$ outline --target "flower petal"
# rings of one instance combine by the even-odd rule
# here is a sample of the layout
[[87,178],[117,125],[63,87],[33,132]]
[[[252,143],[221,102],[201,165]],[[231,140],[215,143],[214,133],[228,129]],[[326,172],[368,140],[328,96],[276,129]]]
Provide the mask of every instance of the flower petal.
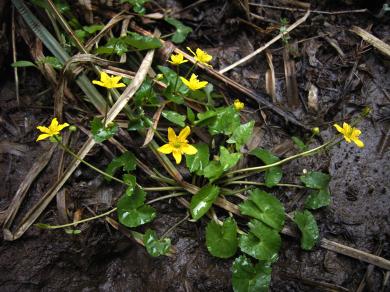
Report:
[[103,81],[101,82],[106,83],[110,81],[110,77],[109,76],[106,72],[102,71],[101,70],[100,77],[100,81]]
[[168,130],[168,138],[169,142],[176,142],[177,138],[177,137],[173,129],[174,128],[169,127]]
[[105,84],[102,82],[97,80],[93,80],[92,83],[100,86],[105,87]]
[[186,144],[181,147],[182,152],[188,155],[193,155],[197,153],[198,152],[197,148],[196,148],[193,146],[189,144]]
[[112,88],[119,88],[127,86],[123,83],[117,83],[119,84],[114,84],[116,85]]
[[357,137],[353,139],[353,141],[359,148],[363,148],[365,146],[363,142],[359,139]]
[[181,75],[180,77],[181,81],[188,87],[190,88],[190,81],[189,81],[183,77]]
[[208,83],[207,81],[200,81],[197,86],[199,90],[200,89],[206,87]]
[[65,128],[69,126],[69,124],[68,123],[65,123],[58,125],[57,130],[60,131]]
[[166,144],[162,146],[157,149],[160,152],[165,154],[169,154],[173,151],[173,147],[169,144]]
[[115,84],[119,82],[122,78],[122,76],[117,76],[113,75],[112,74],[111,79]]
[[338,124],[334,124],[334,126],[337,130],[338,132],[343,133],[344,133],[344,129],[339,126]]
[[50,129],[44,126],[37,126],[37,129],[43,133],[49,134],[50,133]]
[[41,134],[41,136],[40,134],[36,140],[37,141],[39,141],[47,138],[51,136],[52,135],[46,134]]
[[358,137],[361,133],[361,131],[359,129],[355,128],[353,128],[352,135],[350,136]]
[[353,131],[351,131],[351,127],[348,123],[344,122],[343,125],[344,132],[345,134],[349,134]]
[[51,129],[55,128],[56,129],[59,123],[58,122],[57,118],[53,118],[49,127],[49,129]]
[[178,136],[178,138],[179,142],[183,143],[187,140],[186,139],[189,135],[191,131],[189,126],[187,126],[181,130]]
[[177,164],[180,164],[182,158],[182,154],[180,150],[174,149],[172,153],[173,153],[173,156]]
[[187,50],[189,50],[195,57],[196,55],[191,48],[187,47],[186,46]]

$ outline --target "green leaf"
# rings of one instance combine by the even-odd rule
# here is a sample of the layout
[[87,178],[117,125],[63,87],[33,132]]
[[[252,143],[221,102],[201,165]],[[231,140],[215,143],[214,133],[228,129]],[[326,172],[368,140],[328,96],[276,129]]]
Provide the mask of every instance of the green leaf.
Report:
[[94,140],[98,143],[100,143],[110,138],[116,134],[118,130],[118,128],[117,124],[112,122],[106,127],[104,127],[103,123],[99,118],[95,117],[94,118],[91,122],[91,131],[93,135]]
[[198,193],[193,196],[190,203],[190,211],[193,219],[196,220],[200,219],[209,209],[212,205],[217,197],[218,197],[219,191],[219,187],[212,185],[206,185],[199,190]]
[[140,106],[146,104],[150,104],[155,105],[159,104],[158,98],[156,93],[153,88],[153,81],[149,78],[145,78],[144,82],[142,84],[137,91],[134,97],[135,105]]
[[[280,166],[273,166],[275,167],[268,168],[265,172],[265,185],[268,187],[272,187],[278,184],[280,181],[283,175],[282,170]],[[265,149],[260,148],[256,148],[251,151],[250,154],[255,156],[264,162],[266,165],[276,163],[276,162],[280,161],[280,159],[269,151]]]
[[195,172],[199,175],[202,175],[204,169],[207,165],[209,161],[209,150],[208,145],[204,144],[194,144],[196,145],[192,145],[199,151],[196,154],[192,155],[186,155],[186,165],[189,170],[191,173]]
[[83,30],[89,33],[89,34],[93,34],[101,30],[104,26],[105,25],[96,24],[92,24],[94,25],[87,26],[83,26]]
[[214,256],[220,258],[228,258],[232,256],[236,253],[238,244],[237,235],[237,224],[233,218],[229,218],[224,221],[222,226],[218,224],[214,221],[209,222],[206,228],[206,245],[209,252]]
[[122,0],[119,2],[124,3],[128,3],[132,5],[133,7],[133,11],[136,13],[143,15],[145,12],[145,8],[142,6],[146,3],[150,1],[151,0]]
[[299,137],[293,136],[291,137],[294,143],[299,149],[302,152],[307,150],[308,148],[308,147]]
[[[240,126],[240,117],[238,112],[231,106],[227,107],[225,107],[217,109],[215,117],[212,118],[209,125],[209,131],[211,135],[221,134],[230,135],[231,135],[236,128]],[[198,113],[198,117],[199,119],[199,115]]]
[[135,190],[136,186],[137,186],[136,181],[136,177],[134,175],[126,174],[124,176],[123,174],[123,179],[128,186],[125,192],[125,193],[127,196],[131,196]]
[[151,256],[156,257],[163,255],[166,255],[169,251],[171,244],[171,239],[167,238],[158,239],[156,232],[154,230],[148,229],[145,234],[143,238],[143,241],[145,245],[147,251]]
[[260,262],[254,266],[251,262],[246,256],[242,255],[236,259],[233,263],[232,268],[232,284],[234,292],[268,292],[269,287],[271,280],[271,274],[272,270],[270,264],[266,262]]
[[239,205],[241,213],[248,216],[255,218],[259,220],[278,231],[280,231],[283,227],[285,219],[284,207],[277,198],[259,189],[254,189],[256,190],[250,191],[250,195],[249,199]]
[[203,171],[203,175],[211,181],[211,182],[217,179],[222,175],[224,171],[222,166],[220,162],[218,161],[212,160],[214,161],[210,161]]
[[194,123],[195,119],[195,115],[191,108],[189,107],[187,107],[187,116],[188,120],[192,123]]
[[97,48],[95,52],[98,54],[110,54],[108,55],[114,54],[118,54],[116,55],[121,56],[124,54],[128,52],[128,44],[126,38],[127,37],[123,37],[117,38],[113,37],[109,39],[109,40],[106,44]]
[[257,220],[251,220],[248,225],[250,228],[249,234],[241,236],[239,245],[241,250],[251,256],[259,260],[265,260],[263,261],[273,262],[277,261],[278,257],[278,253],[281,246],[281,238],[277,230],[271,228],[261,222]]
[[[117,170],[121,167],[122,167],[124,172],[128,172],[132,171],[136,169],[136,158],[134,154],[131,152],[127,151],[122,154],[122,155],[117,157],[112,160],[106,168],[105,172],[112,176],[114,176]],[[112,178],[106,177],[106,178],[109,182]]]
[[120,223],[128,227],[136,227],[142,225],[151,221],[156,217],[156,213],[155,209],[148,205],[144,205],[146,194],[140,187],[136,187],[134,192],[130,197],[126,194],[122,196],[119,200],[117,204],[117,210],[118,216]]
[[52,65],[54,69],[56,69],[61,70],[63,66],[59,60],[55,57],[51,56],[47,56],[39,60],[40,63]]
[[81,230],[77,229],[71,229],[68,228],[64,229],[65,233],[69,234],[70,235],[76,235],[81,234]]
[[18,61],[17,61],[11,64],[11,66],[15,68],[15,67],[19,68],[20,67],[37,67],[33,62],[22,60]]
[[254,121],[253,120],[245,124],[240,125],[239,127],[235,128],[232,135],[227,141],[227,143],[234,144],[236,145],[236,148],[238,152],[240,150],[242,146],[244,146],[252,135],[254,125]]
[[189,90],[184,84],[179,77],[175,71],[167,67],[163,66],[157,66],[159,70],[163,75],[164,77],[162,80],[162,82],[169,85],[169,92],[172,94],[175,91],[174,88],[176,84],[176,91],[181,94],[185,95],[187,94]]
[[330,198],[330,193],[328,188],[324,188],[326,189],[316,190],[312,191],[310,195],[307,198],[305,202],[305,208],[314,210],[319,208],[324,207],[329,205],[331,201]]
[[311,250],[315,245],[318,241],[319,237],[319,232],[318,227],[316,221],[314,217],[309,211],[306,210],[302,212],[299,211],[295,212],[294,219],[294,221],[297,225],[300,230],[302,235],[301,240],[301,248],[305,250]]
[[306,187],[316,189],[327,189],[330,181],[330,175],[320,172],[311,171],[301,176],[300,177],[301,181],[305,184]]
[[230,153],[225,147],[221,146],[220,146],[220,162],[224,171],[226,171],[235,166],[241,157],[241,153]]
[[171,38],[172,42],[176,43],[176,44],[184,42],[188,34],[192,32],[192,30],[190,27],[186,26],[180,21],[176,19],[172,18],[165,18],[165,21],[170,24],[176,28],[176,32],[174,34]]
[[125,38],[125,42],[129,45],[139,50],[146,50],[160,48],[162,47],[162,44],[159,39],[149,36],[143,36],[137,33],[133,32],[128,32],[128,36],[126,37]]
[[147,127],[149,127],[152,123],[149,118],[145,117],[146,116],[142,116],[132,120],[129,120],[127,130],[130,131],[136,131],[144,129]]
[[182,127],[185,127],[185,124],[186,116],[180,114],[176,112],[167,110],[165,110],[162,112],[162,116],[171,122]]
[[217,116],[217,112],[212,110],[208,110],[208,111],[202,113],[198,113],[197,116],[198,120],[194,122],[194,124],[200,127],[207,125],[209,125],[214,122],[215,119],[213,119]]

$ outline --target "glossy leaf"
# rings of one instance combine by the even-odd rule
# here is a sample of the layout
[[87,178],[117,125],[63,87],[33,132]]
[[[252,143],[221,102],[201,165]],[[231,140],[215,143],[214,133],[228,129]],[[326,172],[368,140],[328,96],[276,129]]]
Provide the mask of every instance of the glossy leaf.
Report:
[[134,97],[135,105],[140,106],[146,104],[150,104],[155,105],[159,104],[158,98],[156,93],[153,88],[153,81],[149,78],[145,78],[144,82],[142,84],[137,91]]
[[211,181],[211,182],[219,178],[223,173],[224,172],[223,167],[219,161],[218,161],[212,160],[214,161],[210,161],[203,171],[203,175]]
[[98,143],[100,143],[112,137],[117,133],[118,129],[117,123],[110,122],[105,128],[101,119],[94,117],[94,118],[91,122],[91,130],[94,140]]
[[145,13],[145,9],[143,5],[151,0],[122,0],[119,2],[124,3],[128,3],[132,5],[133,7],[133,11],[136,13],[143,15]]
[[199,190],[198,193],[193,196],[190,203],[190,211],[193,219],[197,220],[201,218],[210,208],[218,196],[219,192],[219,187],[212,185],[206,185]]
[[[270,168],[265,171],[265,185],[268,187],[272,187],[278,184],[280,181],[283,175],[282,170],[280,166],[275,166]],[[265,149],[260,148],[256,148],[251,151],[250,154],[255,156],[264,162],[266,165],[275,163],[276,162],[280,161],[280,159],[269,151]]]
[[125,39],[126,43],[131,46],[139,50],[146,50],[160,48],[162,47],[162,44],[160,40],[156,38],[149,36],[144,36],[134,32],[128,32],[128,36]]
[[242,255],[236,259],[233,263],[232,268],[232,284],[234,292],[268,292],[269,287],[271,280],[271,274],[272,270],[270,264],[266,262],[260,262],[255,265],[253,265],[251,261],[246,256]]
[[241,157],[241,153],[230,153],[225,147],[221,146],[220,147],[220,162],[224,172],[235,166]]
[[93,34],[101,30],[104,26],[105,25],[95,24],[93,25],[87,26],[83,26],[83,30],[89,33],[89,34]]
[[116,55],[121,56],[124,54],[128,52],[128,45],[126,40],[126,36],[124,37],[116,38],[114,37],[110,38],[108,42],[104,45],[99,47],[94,51],[98,54],[110,54],[108,55],[114,54],[118,54]]
[[259,189],[256,189],[252,191],[251,190],[249,199],[239,205],[241,213],[248,216],[255,218],[259,220],[278,231],[280,231],[283,227],[285,219],[284,207],[277,198]]
[[302,152],[307,150],[308,148],[308,147],[299,137],[293,136],[291,137],[294,143],[299,149]]
[[236,148],[238,152],[241,148],[243,146],[247,143],[249,139],[252,135],[254,125],[254,121],[250,121],[250,122],[241,125],[235,128],[233,132],[231,137],[227,140],[227,143],[234,144],[236,145]]
[[[122,155],[117,157],[112,160],[106,168],[105,172],[112,176],[114,176],[117,170],[122,167],[122,168],[124,172],[128,172],[132,171],[136,169],[136,158],[134,154],[131,152],[127,151],[122,154]],[[106,178],[109,182],[112,178],[106,177]]]
[[302,212],[299,211],[295,212],[294,219],[294,221],[297,225],[300,230],[302,235],[301,240],[301,248],[305,250],[311,250],[315,245],[318,241],[319,237],[319,232],[318,227],[316,221],[314,217],[309,211],[306,210]]
[[228,258],[234,255],[236,252],[238,244],[237,233],[237,224],[233,218],[229,218],[224,221],[222,226],[218,224],[214,221],[209,222],[206,228],[206,245],[209,252],[214,256],[220,258]]
[[176,30],[172,37],[171,38],[172,42],[176,43],[177,44],[184,42],[188,34],[192,32],[192,29],[189,27],[185,25],[180,21],[176,19],[167,17],[169,18],[165,18],[165,21],[170,24],[176,28]]
[[236,128],[240,126],[240,118],[239,114],[233,107],[229,106],[230,107],[220,108],[215,111],[215,114],[209,122],[209,131],[211,135],[223,134],[227,135],[231,135]]
[[192,123],[194,123],[195,119],[195,115],[191,108],[189,107],[187,107],[187,116],[188,120]]
[[126,184],[128,184],[127,188],[125,192],[125,193],[127,196],[131,196],[135,190],[136,186],[137,186],[136,181],[136,177],[134,175],[126,174],[124,176],[123,174],[123,179]]
[[128,227],[136,227],[142,225],[151,221],[156,217],[156,213],[155,209],[148,205],[144,205],[146,194],[140,187],[136,187],[134,192],[131,196],[123,195],[119,200],[117,204],[117,210],[118,216],[120,223]]
[[17,61],[11,64],[12,67],[19,67],[17,68],[24,67],[37,67],[33,62],[22,60],[18,61]]
[[52,56],[47,56],[39,60],[40,63],[48,64],[52,66],[54,68],[59,70],[63,68],[63,65],[56,57]]
[[241,250],[251,256],[259,260],[262,260],[270,262],[275,262],[278,258],[278,253],[281,246],[281,238],[277,230],[274,229],[257,220],[251,220],[248,225],[250,228],[250,232],[246,235],[241,236],[239,245]]
[[186,165],[189,170],[191,173],[195,172],[199,175],[202,175],[204,169],[207,165],[209,161],[209,150],[208,145],[204,144],[194,144],[196,145],[192,145],[199,151],[196,154],[192,155],[186,155]]
[[171,122],[184,128],[185,126],[185,124],[186,116],[180,114],[176,112],[167,110],[163,110],[165,111],[162,111],[162,116]]
[[310,193],[305,202],[305,208],[314,210],[319,208],[324,207],[329,205],[331,201],[330,193],[328,187],[324,189],[318,190],[314,190]]
[[167,238],[158,239],[156,232],[154,230],[148,229],[143,237],[143,241],[147,251],[151,256],[156,257],[163,255],[166,255],[169,251],[171,244],[171,239]]
[[321,172],[311,171],[300,177],[301,181],[305,184],[306,187],[316,189],[323,189],[328,188],[328,187],[330,180],[330,175]]

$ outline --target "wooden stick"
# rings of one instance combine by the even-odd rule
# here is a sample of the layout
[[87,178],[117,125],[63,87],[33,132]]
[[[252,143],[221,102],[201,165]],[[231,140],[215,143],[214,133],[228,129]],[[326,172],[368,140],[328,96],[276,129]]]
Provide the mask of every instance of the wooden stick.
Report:
[[283,32],[268,42],[263,46],[259,48],[250,54],[236,62],[232,64],[227,67],[220,70],[219,71],[220,74],[223,74],[228,71],[245,62],[252,58],[258,54],[263,51],[271,45],[293,30],[301,24],[306,21],[306,20],[310,14],[310,10],[308,10],[302,18],[298,19],[295,23],[290,26]]
[[353,27],[349,30],[360,36],[363,40],[367,42],[373,46],[387,56],[390,57],[390,45],[387,44],[378,38],[373,35],[369,33],[365,30],[361,28],[356,26],[351,26]]

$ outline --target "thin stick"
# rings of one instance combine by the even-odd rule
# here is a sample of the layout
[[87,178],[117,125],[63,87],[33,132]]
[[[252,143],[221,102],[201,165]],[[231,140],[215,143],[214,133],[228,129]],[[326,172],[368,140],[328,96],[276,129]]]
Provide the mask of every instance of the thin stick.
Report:
[[[364,13],[368,12],[368,9],[360,9],[356,10],[352,10],[332,11],[325,11],[315,10],[311,10],[311,12],[316,14],[335,15],[341,14],[360,13]],[[282,10],[286,10],[294,12],[303,12],[307,11],[305,9],[276,6],[269,5],[256,3],[249,3],[250,6],[260,7],[272,9]]]
[[390,45],[387,44],[378,38],[373,35],[369,33],[365,30],[361,28],[356,26],[352,26],[351,31],[360,36],[363,40],[367,42],[373,46],[384,54],[390,57]]
[[306,20],[310,14],[310,10],[308,10],[302,18],[298,19],[295,23],[290,26],[283,32],[268,42],[263,46],[259,48],[252,53],[243,58],[227,67],[220,70],[218,72],[222,74],[249,60],[258,54],[263,51],[271,45],[293,30],[301,24],[306,21]]
[[[11,29],[12,45],[12,50],[13,62],[16,62],[17,60],[16,50],[15,31],[15,8],[16,7],[12,6],[12,25]],[[19,86],[18,69],[17,67],[14,67],[15,88],[15,92],[18,106],[20,106]]]

